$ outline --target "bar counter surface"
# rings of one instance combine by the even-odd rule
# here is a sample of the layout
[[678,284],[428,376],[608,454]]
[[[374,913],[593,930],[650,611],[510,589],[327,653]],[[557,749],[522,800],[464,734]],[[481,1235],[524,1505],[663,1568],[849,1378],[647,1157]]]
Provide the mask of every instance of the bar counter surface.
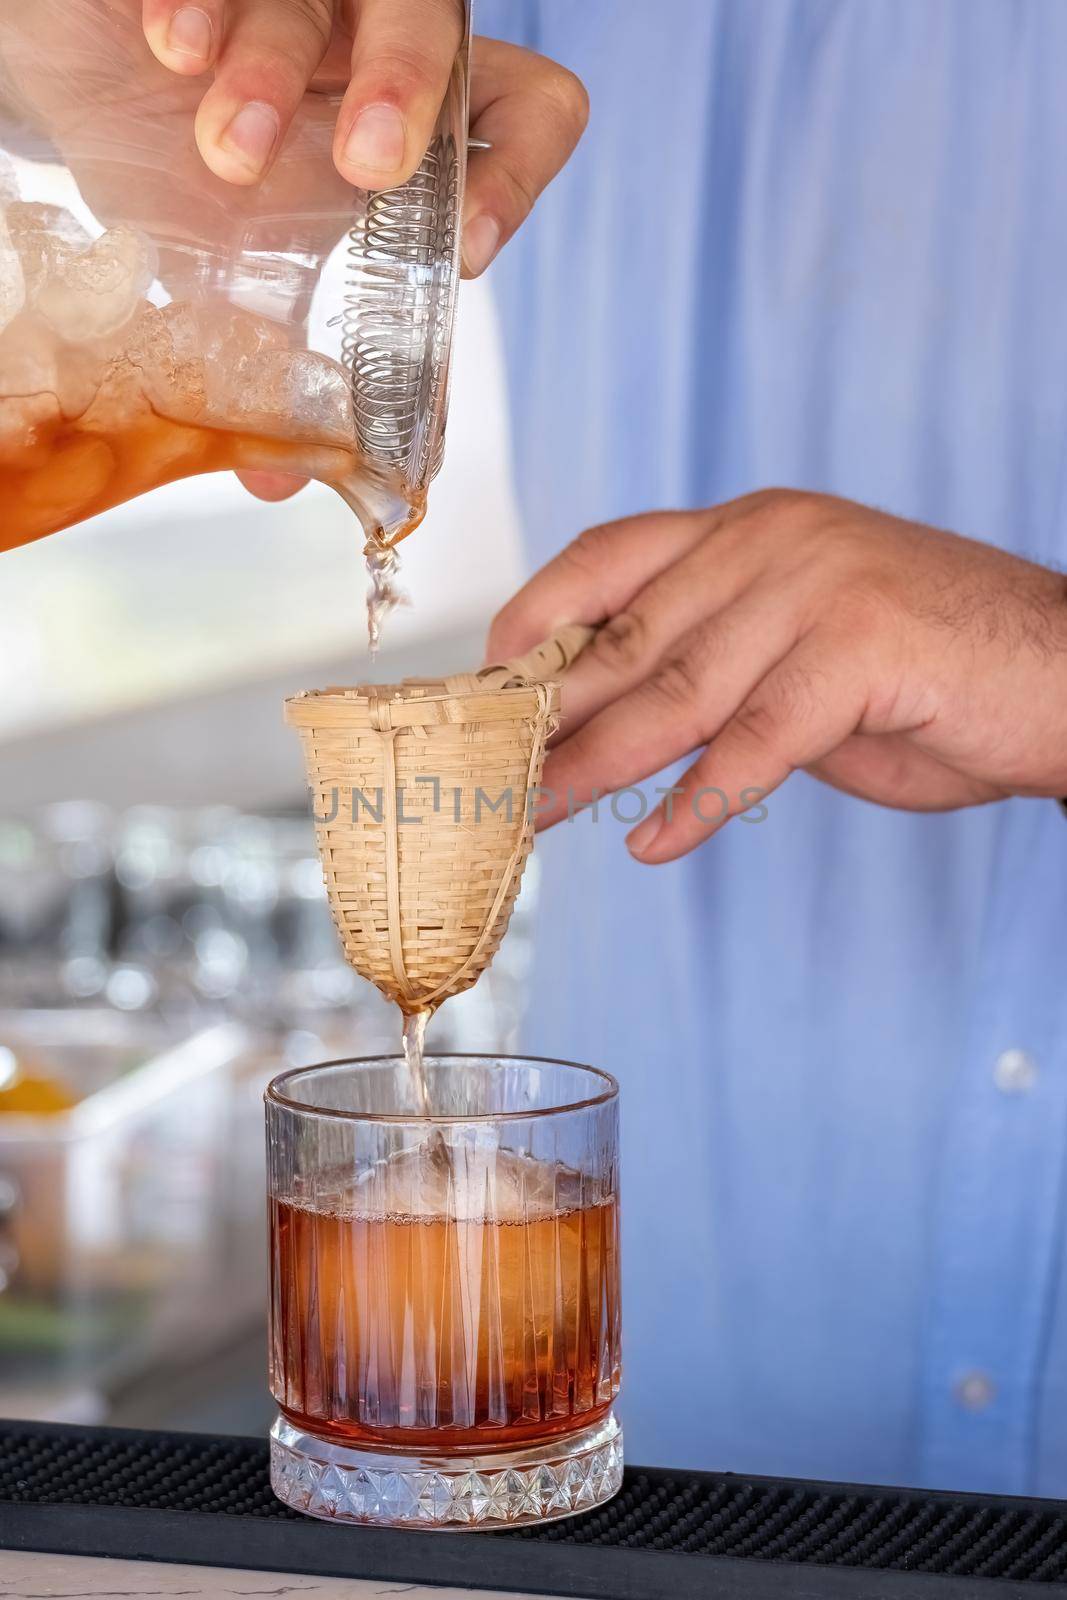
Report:
[[[261,1600],[265,1597],[307,1597],[311,1600],[372,1600],[397,1594],[412,1600],[465,1600],[474,1590],[385,1583],[371,1580],[308,1577],[290,1574],[76,1556],[0,1551],[0,1595],[5,1600],[114,1600],[120,1596],[125,1600],[229,1600],[233,1597]],[[480,1600],[503,1600],[502,1596],[481,1589]],[[509,1600],[534,1600],[534,1596],[511,1596]]]
[[504,1594],[586,1600],[857,1600],[1067,1600],[1067,1502],[631,1467],[615,1500],[542,1526],[507,1531],[491,1526],[492,1500],[482,1497],[483,1529],[445,1533],[348,1525],[299,1515],[271,1494],[266,1439],[0,1421],[0,1600],[178,1600],[309,1595],[324,1600]]

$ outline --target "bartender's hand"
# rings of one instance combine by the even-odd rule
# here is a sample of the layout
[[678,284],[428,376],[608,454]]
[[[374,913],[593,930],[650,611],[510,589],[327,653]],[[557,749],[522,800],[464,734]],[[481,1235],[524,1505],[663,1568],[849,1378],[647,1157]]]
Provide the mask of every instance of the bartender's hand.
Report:
[[[298,231],[303,250],[324,253],[341,237],[348,184],[383,189],[411,176],[428,145],[462,34],[461,0],[142,0],[25,0],[5,13],[0,36],[0,114],[42,133],[73,170],[86,201],[103,224],[153,228],[165,218],[178,238],[185,218],[193,214],[199,235],[231,239],[246,217],[258,217],[257,237],[264,240],[264,215]],[[470,132],[493,147],[470,155],[462,241],[465,273],[477,276],[527,215],[539,193],[565,162],[585,127],[586,93],[573,74],[537,54],[481,38],[474,42]],[[274,165],[295,112],[307,87],[345,91],[333,136],[333,165],[319,158],[317,142],[306,141],[299,159]],[[241,474],[249,489],[267,498],[283,498],[301,485],[302,479],[274,473]],[[330,103],[319,98],[309,118],[326,118]],[[166,284],[170,264],[161,256],[160,277]]]
[[[641,782],[682,756],[700,752],[679,787],[628,836],[629,849],[642,861],[661,864],[687,852],[800,767],[847,792],[890,807],[945,810],[1013,795],[1067,796],[1067,577],[994,548],[828,496],[772,489],[704,511],[640,515],[586,532],[536,575],[496,617],[489,640],[488,658],[499,661],[522,652],[567,621],[606,624],[564,681],[563,734],[546,761],[543,783],[557,798],[538,817],[541,827],[559,821],[571,804]],[[723,791],[727,806],[699,798],[700,789]]]
[[[181,75],[213,74],[195,117],[196,140],[203,159],[216,175],[237,185],[257,184],[268,170],[308,84],[318,77],[349,79],[335,131],[333,154],[337,171],[347,182],[370,190],[396,186],[411,177],[429,143],[462,34],[463,10],[459,0],[143,0],[144,31],[157,60]],[[463,275],[479,276],[527,216],[539,194],[568,159],[585,127],[589,106],[583,85],[571,72],[542,56],[492,39],[473,41],[470,134],[493,147],[469,155],[462,233]],[[250,491],[269,501],[288,498],[304,480],[279,473],[240,474]]]
[[[161,194],[196,195],[200,162],[218,177],[246,191],[264,182],[276,216],[299,216],[309,244],[333,243],[345,183],[381,190],[410,178],[426,151],[464,26],[460,0],[27,0],[9,11],[0,34],[0,111],[39,129],[72,167],[96,214],[108,225],[158,217]],[[467,275],[479,274],[527,215],[541,191],[566,162],[586,125],[588,100],[581,82],[570,71],[534,53],[493,40],[475,39],[471,85],[471,134],[493,146],[469,155],[462,249]],[[283,184],[270,171],[307,88],[344,91],[333,139],[334,168],[290,162]],[[233,196],[236,219],[258,205],[256,194]],[[197,149],[188,138],[192,120]]]
[[[350,78],[334,133],[334,162],[343,179],[368,190],[396,186],[412,175],[428,146],[461,38],[464,14],[459,0],[143,0],[144,31],[154,54],[169,69],[185,76],[212,74],[196,115],[196,139],[204,160],[217,175],[240,186],[258,182],[269,168],[308,84],[321,72]],[[539,193],[568,159],[585,126],[588,104],[582,83],[565,68],[531,52],[486,38],[474,41],[471,93],[471,136],[491,142],[491,151],[471,153],[463,235],[464,266],[469,275],[479,274],[525,218]]]

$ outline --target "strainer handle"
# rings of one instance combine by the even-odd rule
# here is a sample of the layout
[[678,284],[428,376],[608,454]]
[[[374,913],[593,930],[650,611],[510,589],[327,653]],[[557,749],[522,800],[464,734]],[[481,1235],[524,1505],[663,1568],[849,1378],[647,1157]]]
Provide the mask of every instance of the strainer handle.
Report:
[[595,635],[597,628],[575,623],[567,625],[521,656],[499,663],[492,663],[482,668],[477,675],[481,684],[488,688],[498,689],[511,686],[514,680],[520,683],[550,681],[558,678],[571,666]]

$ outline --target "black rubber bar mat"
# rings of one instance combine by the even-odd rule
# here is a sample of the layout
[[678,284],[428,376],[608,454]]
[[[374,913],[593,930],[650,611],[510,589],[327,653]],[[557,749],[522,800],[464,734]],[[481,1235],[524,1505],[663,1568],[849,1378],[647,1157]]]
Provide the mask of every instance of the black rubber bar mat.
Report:
[[309,1574],[619,1600],[685,1600],[692,1595],[744,1600],[906,1600],[917,1595],[999,1600],[1034,1595],[1036,1585],[1052,1595],[1067,1595],[1067,1502],[1013,1499],[628,1467],[622,1492],[610,1505],[542,1528],[508,1532],[422,1533],[333,1525],[299,1516],[275,1501],[269,1488],[267,1446],[263,1440],[0,1422],[0,1548],[197,1563]]

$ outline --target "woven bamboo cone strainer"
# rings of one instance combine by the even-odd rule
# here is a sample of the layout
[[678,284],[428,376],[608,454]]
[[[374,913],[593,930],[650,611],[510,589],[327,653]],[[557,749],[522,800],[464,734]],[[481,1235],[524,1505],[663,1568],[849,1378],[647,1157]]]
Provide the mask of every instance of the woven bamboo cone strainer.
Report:
[[559,678],[592,637],[593,629],[573,624],[519,659],[444,679],[407,679],[399,684],[309,691],[285,701],[286,722],[300,732],[315,809],[317,838],[332,914],[348,962],[409,1014],[433,1010],[445,999],[469,988],[490,963],[506,930],[533,839],[531,796],[540,781],[547,739],[559,721]]

